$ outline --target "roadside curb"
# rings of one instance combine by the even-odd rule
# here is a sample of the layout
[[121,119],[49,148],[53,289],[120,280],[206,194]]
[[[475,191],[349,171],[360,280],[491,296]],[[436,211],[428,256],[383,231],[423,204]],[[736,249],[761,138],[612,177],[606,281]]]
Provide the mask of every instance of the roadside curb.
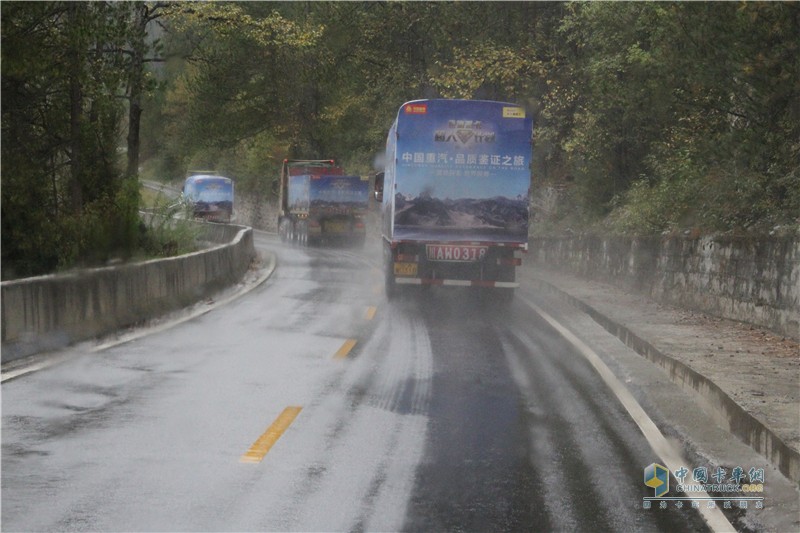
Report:
[[534,278],[540,290],[547,292],[586,313],[596,322],[640,355],[654,363],[667,373],[672,381],[684,390],[697,392],[708,404],[719,423],[727,430],[766,458],[784,475],[794,483],[800,483],[800,453],[787,445],[771,430],[737,403],[715,383],[685,364],[665,354],[626,327],[603,314],[582,300],[543,280]]

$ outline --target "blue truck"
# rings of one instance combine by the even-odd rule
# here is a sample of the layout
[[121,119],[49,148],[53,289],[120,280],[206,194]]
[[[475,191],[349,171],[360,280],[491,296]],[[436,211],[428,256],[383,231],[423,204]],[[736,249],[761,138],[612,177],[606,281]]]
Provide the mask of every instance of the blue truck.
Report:
[[369,176],[345,175],[343,169],[337,166],[333,160],[287,160],[283,163],[280,182],[278,231],[282,241],[305,245],[336,242],[356,246],[363,246],[366,236],[366,221],[369,199]]
[[189,207],[191,215],[195,218],[216,222],[230,222],[233,216],[234,200],[234,183],[230,178],[208,173],[200,173],[187,176],[182,189],[182,197]]
[[381,226],[386,293],[391,299],[402,285],[431,285],[483,287],[510,301],[516,286],[516,269],[528,247],[529,199],[531,182],[532,120],[522,107],[510,102],[432,99],[407,102],[401,106],[387,137],[384,172],[376,177],[376,197],[381,203]]

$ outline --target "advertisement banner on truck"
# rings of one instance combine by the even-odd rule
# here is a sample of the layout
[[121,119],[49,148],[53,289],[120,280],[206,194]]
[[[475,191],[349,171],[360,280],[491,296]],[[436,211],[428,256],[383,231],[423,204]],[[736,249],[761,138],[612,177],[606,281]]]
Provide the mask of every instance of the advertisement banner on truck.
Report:
[[288,189],[287,193],[288,207],[291,213],[296,214],[307,214],[309,209],[309,196],[310,176],[306,175],[300,175],[298,176],[290,176],[288,180]]
[[368,205],[369,197],[369,177],[325,175],[321,176],[311,176],[310,185],[310,205],[319,212],[338,212],[344,210],[351,212],[365,211]]
[[192,201],[210,203],[224,202],[233,203],[233,182],[229,179],[224,177],[208,176],[192,176],[184,183],[184,195]]
[[472,241],[526,243],[528,229],[532,122],[522,107],[496,102],[449,100],[429,100],[407,103],[397,120],[396,169],[394,199],[394,231],[396,239]]

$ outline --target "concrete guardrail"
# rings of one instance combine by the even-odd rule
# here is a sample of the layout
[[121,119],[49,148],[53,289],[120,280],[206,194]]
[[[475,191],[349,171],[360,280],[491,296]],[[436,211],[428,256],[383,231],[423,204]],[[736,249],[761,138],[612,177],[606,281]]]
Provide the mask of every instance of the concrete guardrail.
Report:
[[37,353],[60,348],[76,342],[104,335],[194,303],[225,287],[238,282],[247,271],[255,255],[252,228],[225,224],[202,224],[202,239],[213,244],[209,248],[176,257],[2,282],[2,363]]

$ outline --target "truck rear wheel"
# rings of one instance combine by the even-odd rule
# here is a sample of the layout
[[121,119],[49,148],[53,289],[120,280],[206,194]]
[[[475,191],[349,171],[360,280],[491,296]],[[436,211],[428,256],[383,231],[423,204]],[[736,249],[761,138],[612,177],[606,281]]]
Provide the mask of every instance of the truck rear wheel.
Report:
[[384,260],[385,282],[385,293],[388,300],[396,299],[398,293],[398,289],[394,274],[394,267],[393,252],[387,247],[384,248]]
[[278,231],[280,238],[281,242],[285,243],[288,239],[288,235],[289,231],[288,227],[290,223],[287,219],[283,218],[279,221],[279,226]]
[[386,296],[388,300],[392,300],[396,298],[398,292],[398,288],[392,271],[391,270],[391,263],[387,268],[385,280],[385,290]]
[[308,226],[307,222],[300,222],[296,225],[298,226],[297,231],[297,241],[300,246],[307,246],[308,238]]

